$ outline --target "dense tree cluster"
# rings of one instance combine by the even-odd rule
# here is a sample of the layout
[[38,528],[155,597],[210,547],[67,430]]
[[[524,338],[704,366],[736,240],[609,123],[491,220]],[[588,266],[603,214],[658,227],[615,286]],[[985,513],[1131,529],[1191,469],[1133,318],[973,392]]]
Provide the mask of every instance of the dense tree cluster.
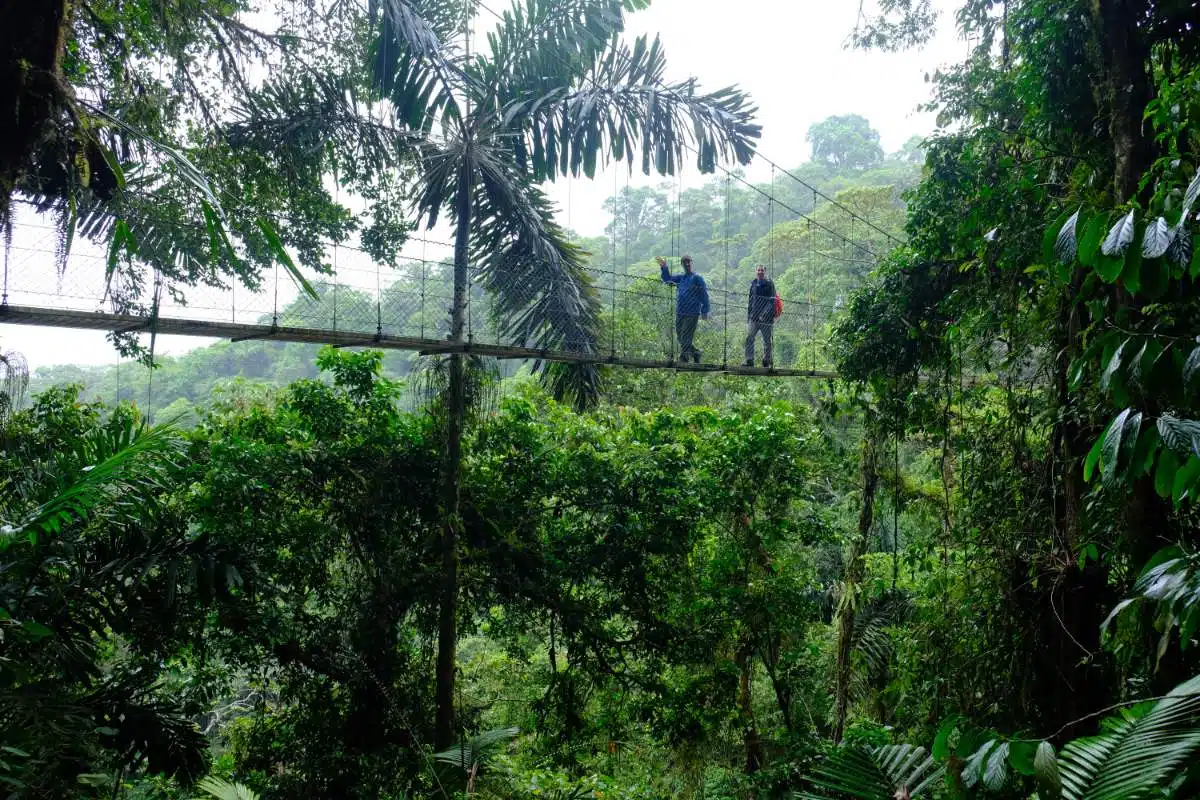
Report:
[[[376,202],[373,241],[383,259],[411,225],[391,211],[393,194],[414,200],[425,223],[447,212],[456,226],[456,257],[438,275],[460,289],[468,255],[490,272],[572,283],[568,330],[537,314],[546,297],[492,287],[506,313],[584,348],[604,323],[628,336],[647,336],[645,309],[599,309],[585,266],[623,259],[632,274],[654,275],[650,258],[682,242],[702,264],[728,263],[732,288],[765,261],[782,288],[838,310],[828,336],[841,381],[799,384],[716,377],[566,370],[543,382],[463,354],[421,360],[257,342],[216,345],[161,368],[168,403],[193,411],[188,424],[147,425],[138,384],[116,393],[113,374],[47,372],[27,403],[18,357],[5,353],[0,408],[0,783],[15,797],[423,797],[1188,798],[1200,791],[1200,566],[1195,499],[1200,483],[1197,317],[1200,75],[1192,4],[1133,0],[964,0],[955,19],[974,47],[966,60],[932,77],[939,131],[885,158],[865,118],[838,116],[812,127],[813,160],[797,172],[838,204],[795,182],[768,186],[774,200],[719,179],[671,200],[671,186],[617,192],[609,236],[583,241],[555,224],[537,182],[620,160],[669,174],[692,145],[703,168],[723,154],[744,162],[756,132],[745,96],[682,84],[658,107],[663,58],[657,42],[622,43],[623,14],[643,2],[520,2],[479,56],[455,39],[475,5],[387,0],[331,15],[349,28],[331,56],[307,35],[322,27],[301,14],[267,35],[244,25],[241,4],[56,4],[23,20],[43,35],[8,47],[28,56],[13,85],[30,106],[0,123],[20,135],[0,164],[5,215],[16,197],[58,210],[65,230],[109,240],[119,296],[139,303],[148,281],[253,280],[273,258],[321,262],[319,238],[342,239],[356,227],[321,177],[336,172],[347,189]],[[923,43],[934,9],[924,0],[883,0],[862,9],[853,44],[894,49]],[[294,179],[293,225],[225,215],[229,195],[263,209]],[[838,235],[886,255],[872,271],[830,257]],[[283,60],[275,79],[238,84],[243,51]],[[372,130],[396,148],[386,159],[346,150],[348,130]],[[213,112],[178,129],[166,113],[187,100]],[[283,316],[328,302],[328,286],[317,282]],[[158,239],[145,228],[150,207],[175,221]],[[775,216],[777,202],[811,216],[812,222]],[[228,98],[211,94],[217,75],[238,87]],[[169,82],[147,67],[159,56],[176,74]],[[345,81],[324,95],[316,70]]]

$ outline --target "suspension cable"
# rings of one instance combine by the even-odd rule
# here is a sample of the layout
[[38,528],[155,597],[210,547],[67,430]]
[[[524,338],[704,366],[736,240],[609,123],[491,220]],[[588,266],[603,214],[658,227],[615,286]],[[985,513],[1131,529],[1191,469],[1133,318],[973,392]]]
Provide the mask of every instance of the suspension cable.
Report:
[[149,356],[147,396],[147,421],[153,426],[154,416],[153,393],[153,377],[155,365],[155,357],[158,320],[160,309],[162,282],[160,271],[156,269],[154,291],[150,325],[151,337]]
[[[770,274],[775,277],[775,219],[774,200],[773,196],[769,196],[768,205],[768,257]],[[773,168],[772,171],[772,190],[774,190],[775,176]]]
[[4,234],[5,238],[4,247],[4,259],[3,282],[2,293],[0,293],[0,306],[8,306],[9,272],[9,262],[10,252],[12,248],[12,222],[10,217],[4,221]]
[[674,228],[672,244],[672,256],[682,256],[681,225],[681,207],[682,179],[681,170],[676,175],[676,195]]
[[614,200],[612,226],[612,255],[611,300],[610,315],[611,319],[610,352],[611,359],[616,360],[616,345],[617,319],[616,308],[617,280],[616,273],[618,244],[617,240],[618,230],[618,216],[620,208],[619,183],[620,176],[619,171],[614,171]]
[[723,282],[723,291],[725,296],[724,309],[724,326],[723,337],[724,345],[722,366],[727,368],[728,364],[729,336],[728,328],[729,308],[731,297],[729,279],[729,270],[731,257],[730,252],[730,219],[732,211],[731,190],[731,180],[726,177],[725,186],[725,204],[723,225],[725,252],[725,258]]
[[[630,243],[631,207],[630,174],[626,171],[624,206],[625,210],[625,234],[623,268],[623,275],[627,287],[628,270],[630,262]],[[628,319],[629,311],[628,288],[624,291],[624,317]],[[627,341],[624,337],[624,325],[623,328],[622,351],[627,353]],[[614,283],[617,277],[613,275]]]

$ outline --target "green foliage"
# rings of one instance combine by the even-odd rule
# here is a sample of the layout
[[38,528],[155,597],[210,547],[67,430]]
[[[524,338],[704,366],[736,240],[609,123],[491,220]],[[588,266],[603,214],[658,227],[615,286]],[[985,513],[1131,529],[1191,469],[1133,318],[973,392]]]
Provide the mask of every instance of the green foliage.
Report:
[[[364,75],[372,23],[368,9],[319,0],[308,0],[284,15],[252,15],[253,4],[203,1],[162,8],[147,2],[90,4],[88,14],[37,14],[5,22],[28,31],[28,41],[64,41],[27,56],[47,78],[44,92],[16,79],[25,135],[9,141],[15,157],[6,160],[0,215],[5,221],[17,196],[58,217],[60,270],[76,234],[106,247],[107,299],[117,311],[148,312],[156,301],[150,287],[162,283],[182,296],[197,283],[261,285],[263,273],[275,267],[311,296],[315,291],[299,270],[328,271],[325,243],[346,240],[361,226],[328,187],[329,177],[370,202],[364,242],[379,257],[403,244],[409,225],[387,209],[399,196],[394,175],[414,153],[407,132],[376,123]],[[126,354],[140,351],[129,334],[114,334],[114,340]],[[270,81],[252,79],[270,66]],[[186,109],[188,122],[177,123]]]
[[878,132],[871,128],[868,120],[857,114],[834,116],[810,126],[806,138],[812,145],[812,161],[825,162],[839,168],[864,169],[875,166],[882,161],[883,153]]
[[[811,779],[814,785],[830,791],[833,796],[848,796],[865,800],[890,800],[897,797],[918,797],[931,789],[942,776],[943,768],[922,748],[909,745],[889,745],[880,747],[846,747],[838,751],[823,763]],[[797,798],[825,798],[831,795],[802,793]]]
[[871,798],[914,797],[949,770],[954,772],[948,784],[956,796],[975,797],[1005,790],[1013,780],[1035,779],[1044,795],[1072,800],[1187,796],[1193,779],[1191,761],[1200,744],[1200,729],[1196,723],[1200,699],[1200,677],[1178,685],[1163,698],[1123,708],[1118,715],[1104,721],[1099,734],[1069,741],[1057,756],[1047,741],[1004,740],[953,717],[944,722],[929,757],[922,748],[899,744],[876,748],[846,747],[832,754],[811,778],[813,783],[840,796]]
[[434,754],[433,759],[452,765],[465,774],[467,781],[467,794],[473,793],[479,772],[495,753],[499,751],[513,739],[519,735],[519,728],[504,728],[485,731],[443,751]]
[[1064,799],[1075,800],[1086,797],[1098,800],[1132,799],[1162,796],[1165,790],[1171,796],[1180,791],[1195,753],[1200,747],[1200,729],[1195,722],[1200,708],[1200,678],[1195,678],[1178,686],[1162,699],[1126,709],[1118,716],[1107,721],[1098,735],[1074,740],[1063,747],[1059,757],[1059,763]]
[[197,788],[218,800],[258,800],[259,795],[243,785],[229,782],[208,775],[197,783]]
[[1179,628],[1181,648],[1186,649],[1193,643],[1193,638],[1200,626],[1200,559],[1193,553],[1188,553],[1175,545],[1159,552],[1147,563],[1132,589],[1134,596],[1124,600],[1115,607],[1105,622],[1105,628],[1128,607],[1143,600],[1156,605],[1158,610],[1156,623],[1162,633],[1158,649],[1158,658],[1162,658],[1174,629]]
[[192,536],[166,496],[179,475],[182,441],[170,428],[147,429],[132,413],[114,413],[105,420],[97,407],[78,404],[74,390],[66,389],[40,396],[31,409],[11,416],[0,430],[2,500],[0,518],[6,519],[0,557],[0,631],[7,646],[0,667],[0,736],[13,751],[5,762],[6,781],[34,793],[57,794],[75,789],[76,777],[110,763],[121,769],[138,765],[148,773],[162,773],[190,783],[206,771],[205,741],[186,714],[186,695],[159,682],[160,659],[173,658],[214,596],[234,591],[239,576],[204,539]]

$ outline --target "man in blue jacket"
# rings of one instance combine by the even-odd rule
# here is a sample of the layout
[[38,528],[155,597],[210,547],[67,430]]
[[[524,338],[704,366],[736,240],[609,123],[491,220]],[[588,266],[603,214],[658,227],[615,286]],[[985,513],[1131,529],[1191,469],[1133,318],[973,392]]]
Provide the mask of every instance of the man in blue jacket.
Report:
[[692,259],[689,255],[685,255],[680,259],[684,272],[678,275],[670,275],[666,259],[660,256],[657,260],[661,270],[661,278],[664,283],[675,284],[677,288],[676,303],[676,331],[680,346],[680,360],[685,363],[691,358],[699,365],[702,354],[693,346],[693,340],[699,318],[708,320],[710,311],[709,297],[704,279],[693,271]]

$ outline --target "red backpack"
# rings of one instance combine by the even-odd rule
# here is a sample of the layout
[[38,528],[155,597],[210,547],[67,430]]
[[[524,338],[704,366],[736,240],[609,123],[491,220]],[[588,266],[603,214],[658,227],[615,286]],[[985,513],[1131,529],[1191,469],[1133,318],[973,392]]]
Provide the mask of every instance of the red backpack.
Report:
[[777,293],[774,299],[774,318],[777,319],[782,315],[784,307],[783,302],[779,295]]

